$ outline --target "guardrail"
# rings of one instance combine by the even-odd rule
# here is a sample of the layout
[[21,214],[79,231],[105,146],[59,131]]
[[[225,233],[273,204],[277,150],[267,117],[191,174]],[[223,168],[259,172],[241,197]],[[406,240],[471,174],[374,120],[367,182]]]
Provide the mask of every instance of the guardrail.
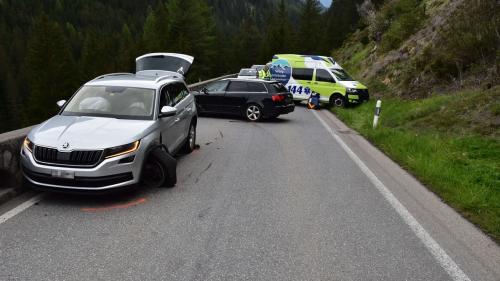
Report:
[[[31,129],[35,126],[25,128],[0,134],[0,189],[3,188],[13,187],[18,188],[22,187],[22,174],[20,170],[19,158],[20,154],[20,148],[24,139]],[[234,74],[224,76],[192,84],[188,86],[190,90],[194,91],[202,89],[206,85],[210,83],[221,79],[235,77],[235,74]]]

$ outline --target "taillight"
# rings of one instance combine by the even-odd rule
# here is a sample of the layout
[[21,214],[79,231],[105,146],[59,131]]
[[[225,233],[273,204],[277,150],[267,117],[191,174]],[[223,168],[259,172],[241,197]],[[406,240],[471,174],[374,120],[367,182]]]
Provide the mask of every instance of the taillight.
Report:
[[285,100],[286,99],[285,95],[273,95],[272,98],[273,102],[281,102]]

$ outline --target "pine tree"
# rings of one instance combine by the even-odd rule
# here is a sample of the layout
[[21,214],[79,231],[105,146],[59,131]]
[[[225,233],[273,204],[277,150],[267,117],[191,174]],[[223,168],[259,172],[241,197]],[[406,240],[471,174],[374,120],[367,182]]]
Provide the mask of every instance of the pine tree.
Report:
[[123,71],[128,72],[128,71],[133,72],[135,67],[134,59],[136,55],[137,51],[137,45],[133,38],[133,36],[130,30],[128,25],[125,23],[122,28],[122,30],[119,36],[119,46],[117,59],[117,63],[116,67],[118,71],[123,72]]
[[[364,0],[334,0],[331,6],[326,13],[326,23],[325,38],[327,38],[326,45],[329,48],[337,48],[341,46],[348,34],[353,32],[357,29],[360,18],[357,8]],[[380,2],[378,0],[373,2],[376,4]]]
[[35,20],[32,35],[28,45],[28,51],[26,59],[26,68],[28,73],[29,85],[31,91],[26,113],[25,111],[26,124],[34,124],[48,118],[57,112],[56,101],[70,97],[74,91],[76,86],[75,83],[76,79],[74,61],[68,43],[65,38],[61,28],[58,24],[52,21],[45,15],[42,15]]
[[238,70],[244,67],[249,67],[257,62],[256,59],[259,58],[261,47],[262,38],[254,20],[253,15],[248,15],[243,21],[238,32],[234,37],[232,42],[233,46],[233,69]]
[[262,62],[270,60],[272,55],[279,53],[291,53],[295,51],[296,47],[295,37],[291,23],[290,23],[288,11],[284,0],[281,0],[278,6],[278,9],[270,15],[265,33],[265,38],[262,44],[262,49],[261,60]]
[[322,32],[323,30],[321,18],[321,6],[318,0],[305,0],[303,6],[302,13],[300,19],[300,24],[298,32],[297,43],[298,49],[300,53],[307,54],[315,54],[321,52],[324,44]]
[[161,1],[154,10],[150,8],[148,10],[148,14],[145,21],[143,29],[143,48],[145,52],[160,52],[166,49],[168,40],[169,31],[169,27],[168,12],[164,4]]
[[115,72],[116,70],[116,54],[117,52],[116,47],[112,47],[117,45],[110,36],[105,36],[97,31],[89,31],[84,41],[81,59],[79,64],[79,68],[81,73],[81,81],[84,82],[106,73]]
[[167,5],[167,10],[169,14],[169,27],[167,49],[173,52],[179,52],[191,55],[195,57],[195,62],[190,72],[190,77],[191,81],[195,81],[212,76],[210,64],[213,62],[216,52],[215,45],[215,20],[212,11],[205,1],[201,0],[170,0]]

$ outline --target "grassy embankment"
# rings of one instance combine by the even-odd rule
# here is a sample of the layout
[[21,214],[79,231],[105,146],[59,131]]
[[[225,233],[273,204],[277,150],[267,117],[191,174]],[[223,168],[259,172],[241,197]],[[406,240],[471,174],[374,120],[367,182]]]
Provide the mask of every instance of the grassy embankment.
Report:
[[479,226],[498,241],[500,241],[500,132],[499,128],[500,110],[500,86],[486,91],[465,91],[448,95],[441,95],[415,101],[392,98],[383,99],[382,111],[380,124],[377,129],[372,129],[372,123],[375,104],[374,99],[366,104],[346,109],[331,109],[335,114],[348,125],[359,132],[393,159],[413,174],[430,189],[472,222]]

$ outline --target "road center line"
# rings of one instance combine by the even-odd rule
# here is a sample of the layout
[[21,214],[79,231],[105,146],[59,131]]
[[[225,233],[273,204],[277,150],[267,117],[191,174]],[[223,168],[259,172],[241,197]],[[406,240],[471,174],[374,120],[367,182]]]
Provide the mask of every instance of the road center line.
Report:
[[346,152],[349,156],[358,166],[367,177],[394,209],[415,234],[419,238],[441,266],[450,276],[455,281],[471,281],[470,279],[460,268],[446,252],[431,236],[423,227],[391,192],[351,149],[347,145],[332,129],[320,116],[317,112],[313,111],[312,112],[315,116],[335,140]]
[[29,208],[43,199],[44,194],[43,193],[35,196],[31,198],[19,205],[0,216],[0,224],[4,223],[5,222],[11,218],[15,216]]

